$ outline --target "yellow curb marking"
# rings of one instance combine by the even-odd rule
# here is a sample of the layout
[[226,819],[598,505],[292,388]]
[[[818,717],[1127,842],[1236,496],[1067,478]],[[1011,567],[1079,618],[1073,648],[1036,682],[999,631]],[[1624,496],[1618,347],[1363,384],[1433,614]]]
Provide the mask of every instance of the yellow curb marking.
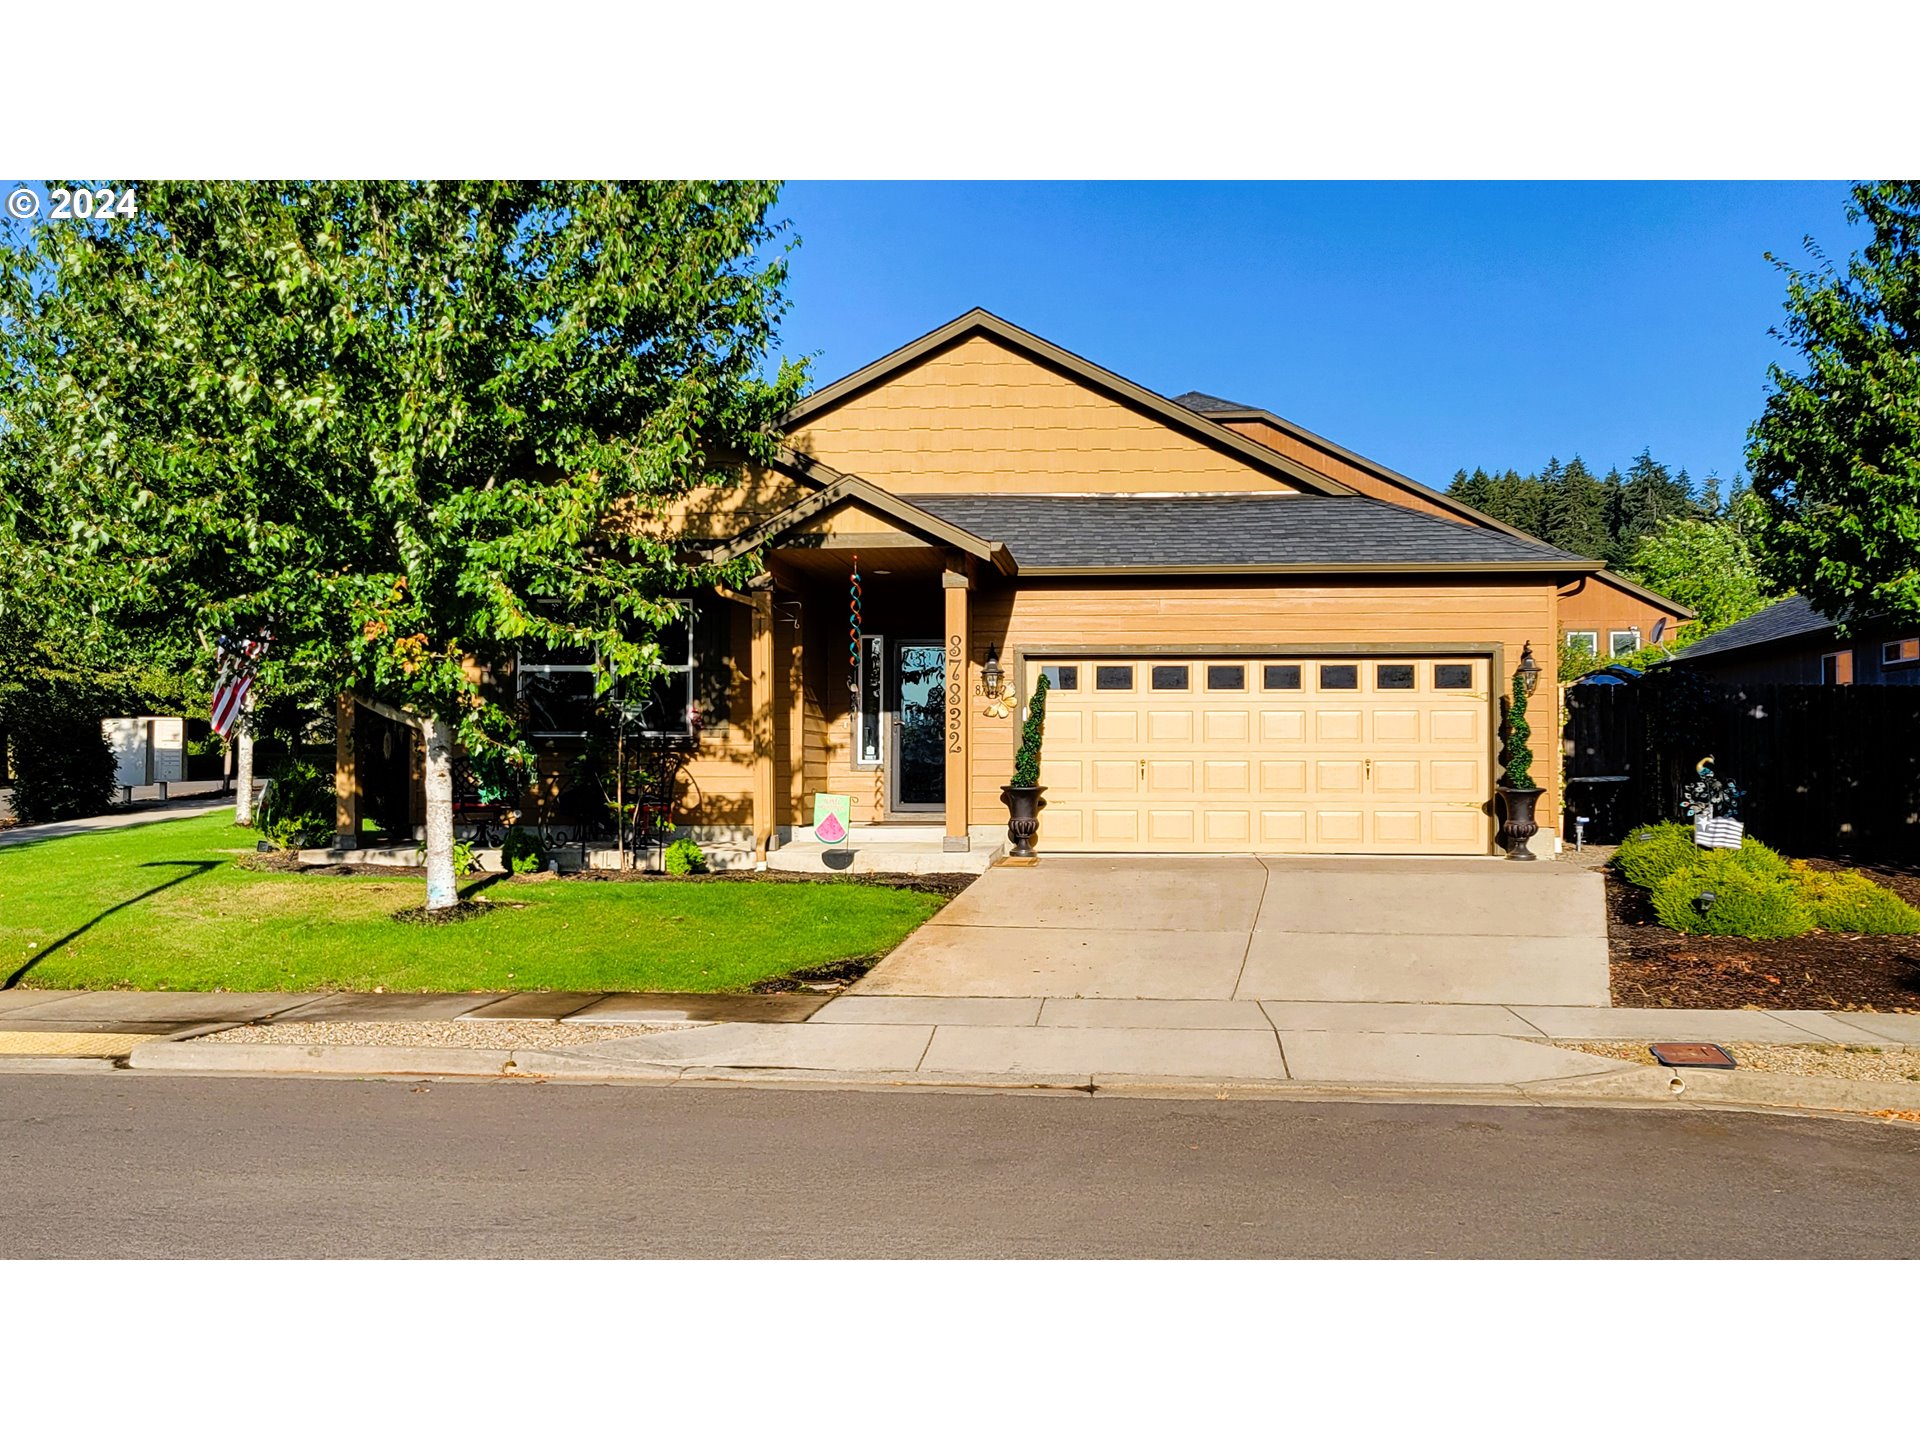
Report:
[[116,1058],[128,1056],[134,1046],[156,1037],[151,1035],[115,1032],[0,1031],[0,1056],[45,1056],[91,1058]]

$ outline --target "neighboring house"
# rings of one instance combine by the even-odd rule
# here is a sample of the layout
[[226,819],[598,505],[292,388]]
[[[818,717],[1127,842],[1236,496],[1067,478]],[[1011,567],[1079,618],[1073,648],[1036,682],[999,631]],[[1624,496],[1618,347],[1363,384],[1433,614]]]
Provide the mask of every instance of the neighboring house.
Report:
[[1920,685],[1920,626],[1868,619],[1852,627],[1854,634],[1841,639],[1831,619],[1819,613],[1805,597],[1791,596],[1692,645],[1674,657],[1672,664],[1723,684]]
[[[1431,514],[1457,519],[1530,541],[1535,538],[1456,499],[1345,448],[1271,412],[1195,391],[1176,397],[1176,402],[1344,483],[1358,493]],[[1651,643],[1660,620],[1667,620],[1664,635],[1670,638],[1679,625],[1696,617],[1694,610],[1609,571],[1602,570],[1573,580],[1558,598],[1560,635],[1588,653],[1608,657],[1630,654]]]
[[[853,823],[935,837],[950,852],[999,845],[1019,720],[1041,672],[1049,676],[1040,842],[1046,851],[1489,853],[1499,704],[1527,646],[1548,675],[1570,605],[1584,626],[1602,600],[1643,623],[1688,612],[1604,573],[1601,563],[1547,546],[1262,412],[1209,410],[1203,396],[1173,402],[980,310],[971,312],[810,396],[786,417],[780,460],[736,486],[692,496],[656,521],[662,531],[721,556],[759,553],[765,569],[746,593],[702,597],[656,708],[656,729],[684,733],[689,753],[674,819],[697,839],[751,843],[758,853],[809,837],[816,793],[851,795]],[[565,712],[588,685],[587,656],[523,656],[517,683],[556,776],[580,743]],[[1535,743],[1542,820],[1560,814],[1558,746]],[[354,706],[343,706],[341,795],[353,797]],[[861,624],[851,625],[850,592],[857,563]],[[1535,705],[1553,714],[1550,678]]]

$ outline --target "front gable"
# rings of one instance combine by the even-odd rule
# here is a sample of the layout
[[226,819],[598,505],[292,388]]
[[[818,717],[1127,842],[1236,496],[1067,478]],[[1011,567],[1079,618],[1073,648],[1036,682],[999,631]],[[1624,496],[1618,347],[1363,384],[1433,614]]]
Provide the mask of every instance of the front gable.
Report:
[[976,312],[803,401],[790,418],[785,437],[793,449],[895,493],[1345,493],[1345,487],[982,312]]

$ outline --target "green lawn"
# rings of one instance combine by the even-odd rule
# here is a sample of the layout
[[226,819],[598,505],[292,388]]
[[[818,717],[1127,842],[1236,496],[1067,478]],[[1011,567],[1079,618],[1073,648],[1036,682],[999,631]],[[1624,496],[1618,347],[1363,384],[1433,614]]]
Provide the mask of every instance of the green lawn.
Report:
[[464,888],[498,903],[497,912],[450,926],[407,925],[392,920],[393,911],[423,903],[425,887],[419,877],[347,877],[254,872],[232,863],[253,848],[254,834],[215,814],[0,849],[0,983],[40,957],[16,982],[23,987],[260,990],[371,989],[444,991],[518,989],[725,991],[816,964],[888,951],[940,907],[935,896],[835,880],[812,883],[509,881],[477,877]]

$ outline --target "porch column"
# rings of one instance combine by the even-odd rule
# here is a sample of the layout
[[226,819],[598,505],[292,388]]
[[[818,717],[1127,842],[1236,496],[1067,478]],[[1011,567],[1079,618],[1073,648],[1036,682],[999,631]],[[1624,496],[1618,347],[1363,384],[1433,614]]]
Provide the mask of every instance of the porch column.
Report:
[[776,752],[774,674],[773,596],[769,588],[753,592],[750,665],[751,673],[753,768],[752,807],[751,814],[756,860],[765,863],[774,826]]
[[335,847],[339,849],[358,849],[360,836],[361,801],[356,764],[355,725],[358,707],[351,693],[343,692],[336,699],[336,834]]
[[945,811],[946,827],[942,850],[952,852],[969,850],[970,747],[969,662],[970,653],[969,600],[970,579],[964,557],[950,557],[942,578],[946,629]]

